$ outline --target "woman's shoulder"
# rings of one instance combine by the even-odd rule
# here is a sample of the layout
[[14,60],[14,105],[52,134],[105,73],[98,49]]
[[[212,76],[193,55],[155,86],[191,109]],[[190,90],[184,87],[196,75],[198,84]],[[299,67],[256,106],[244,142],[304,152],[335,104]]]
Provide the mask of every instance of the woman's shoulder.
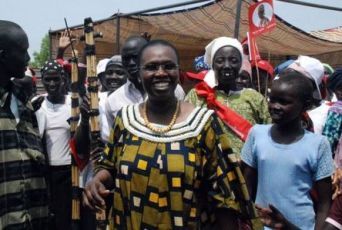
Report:
[[251,88],[246,88],[241,91],[241,97],[248,98],[246,99],[251,99],[256,100],[254,99],[264,100],[265,98],[264,96],[257,91]]
[[186,101],[198,106],[200,106],[204,104],[204,99],[198,96],[197,93],[196,89],[194,88],[190,90],[187,94],[184,101]]

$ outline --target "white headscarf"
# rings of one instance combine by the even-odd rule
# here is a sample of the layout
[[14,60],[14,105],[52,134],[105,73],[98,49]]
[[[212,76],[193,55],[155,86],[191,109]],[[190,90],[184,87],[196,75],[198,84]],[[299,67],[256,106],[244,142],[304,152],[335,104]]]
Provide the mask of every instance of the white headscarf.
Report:
[[[231,46],[236,48],[239,52],[241,56],[242,62],[243,60],[243,49],[241,44],[237,39],[228,37],[219,37],[210,42],[205,48],[204,60],[212,69],[212,65],[214,57],[217,51],[221,48],[227,46]],[[209,70],[204,79],[205,82],[212,88],[213,88],[218,85],[213,69]]]
[[320,85],[324,76],[324,67],[323,65],[318,59],[307,56],[302,55],[290,65],[287,67],[293,69],[301,73],[308,78],[314,81],[316,88],[313,93],[313,97],[316,99],[321,100],[322,98],[319,85]]

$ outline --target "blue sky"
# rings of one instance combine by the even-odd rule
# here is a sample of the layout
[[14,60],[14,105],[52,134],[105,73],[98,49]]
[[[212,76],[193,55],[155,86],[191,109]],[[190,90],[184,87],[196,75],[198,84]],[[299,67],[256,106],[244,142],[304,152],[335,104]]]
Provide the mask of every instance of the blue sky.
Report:
[[[55,1],[47,0],[0,0],[1,4],[0,13],[0,19],[13,21],[21,25],[28,35],[30,44],[29,52],[32,56],[33,51],[39,51],[42,37],[51,29],[53,30],[57,29],[64,28],[64,17],[67,18],[69,26],[83,23],[83,19],[87,17],[91,17],[95,20],[106,18],[119,11],[123,13],[127,13],[139,10],[176,3],[188,1],[188,0],[102,0],[93,1],[85,0],[59,0]],[[306,31],[310,31],[319,30],[342,26],[342,12],[324,10],[281,2],[274,0],[275,13],[290,23]],[[342,0],[306,0],[304,1],[320,4],[334,6],[342,8]]]

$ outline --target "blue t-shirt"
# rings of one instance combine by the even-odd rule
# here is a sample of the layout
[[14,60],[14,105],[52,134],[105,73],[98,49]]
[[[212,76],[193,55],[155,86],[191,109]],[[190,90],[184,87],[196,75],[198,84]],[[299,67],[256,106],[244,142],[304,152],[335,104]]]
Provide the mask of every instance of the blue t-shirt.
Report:
[[314,229],[315,223],[315,214],[312,201],[309,192],[312,187],[314,182],[330,176],[333,172],[333,161],[329,143],[324,136],[305,131],[304,136],[297,142],[290,144],[279,144],[273,141],[270,135],[270,129],[272,125],[255,125],[251,130],[242,151],[241,156],[242,160],[248,165],[256,169],[258,173],[258,181],[256,202],[255,203],[263,207],[267,207],[271,203],[282,212],[286,218],[301,229],[309,230]]

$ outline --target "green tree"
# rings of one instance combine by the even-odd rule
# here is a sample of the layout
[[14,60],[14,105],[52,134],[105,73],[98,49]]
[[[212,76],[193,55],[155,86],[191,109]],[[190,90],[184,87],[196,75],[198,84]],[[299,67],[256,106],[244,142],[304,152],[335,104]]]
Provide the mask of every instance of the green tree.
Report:
[[37,68],[38,68],[42,67],[46,60],[47,61],[49,59],[50,55],[50,41],[49,36],[47,33],[43,38],[41,43],[41,47],[39,52],[34,52],[33,55],[34,60],[30,62],[30,66]]

